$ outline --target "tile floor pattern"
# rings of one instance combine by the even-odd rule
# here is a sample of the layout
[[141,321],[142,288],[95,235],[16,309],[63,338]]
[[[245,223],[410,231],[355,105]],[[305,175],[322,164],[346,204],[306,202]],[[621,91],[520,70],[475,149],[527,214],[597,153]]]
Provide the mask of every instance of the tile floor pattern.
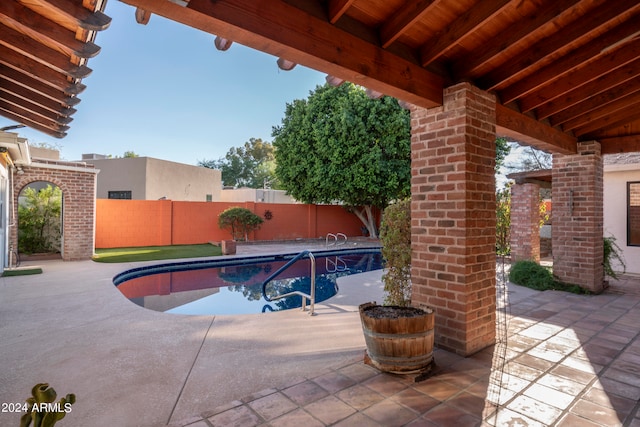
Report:
[[[435,352],[436,370],[426,381],[415,383],[408,377],[381,373],[358,358],[345,366],[327,370],[311,377],[293,380],[281,387],[264,390],[175,425],[193,427],[230,426],[302,426],[306,427],[325,426],[430,426],[515,426],[555,426],[562,427],[619,426],[640,427],[640,292],[624,293],[624,283],[613,291],[596,296],[583,296],[552,291],[538,292],[507,306],[502,315],[505,335],[498,334],[500,343],[467,359],[437,348]],[[640,281],[632,280],[627,286],[640,286]]]

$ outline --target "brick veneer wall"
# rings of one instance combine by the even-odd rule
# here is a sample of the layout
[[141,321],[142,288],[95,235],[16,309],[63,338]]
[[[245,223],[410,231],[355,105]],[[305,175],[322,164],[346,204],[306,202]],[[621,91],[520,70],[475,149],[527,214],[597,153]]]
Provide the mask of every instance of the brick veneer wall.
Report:
[[[62,190],[63,202],[63,238],[62,257],[66,261],[91,259],[94,252],[95,193],[97,172],[88,167],[75,168],[71,167],[56,169],[48,167],[44,168],[34,166],[28,167],[22,167],[24,174],[14,174],[13,197],[13,203],[17,208],[19,192],[27,185],[32,182],[41,181],[49,182],[58,186]],[[17,227],[11,227],[11,240],[17,248]]]
[[554,155],[552,184],[553,212],[552,248],[554,261],[554,274],[560,281],[578,285],[595,293],[603,290],[604,271],[603,266],[603,166],[600,143],[594,141],[578,143],[578,155]]
[[523,184],[514,184],[511,188],[511,256],[512,262],[523,260],[532,260],[538,262],[540,261],[540,229],[539,225],[540,219],[539,207],[540,201],[540,186],[532,183],[527,183]]
[[495,343],[496,283],[495,233],[496,217],[494,165],[495,161],[495,98],[466,83],[445,89],[443,106],[431,109],[412,107],[412,302],[414,306],[427,305],[434,308],[436,316],[435,338],[438,345],[463,355],[469,355]]

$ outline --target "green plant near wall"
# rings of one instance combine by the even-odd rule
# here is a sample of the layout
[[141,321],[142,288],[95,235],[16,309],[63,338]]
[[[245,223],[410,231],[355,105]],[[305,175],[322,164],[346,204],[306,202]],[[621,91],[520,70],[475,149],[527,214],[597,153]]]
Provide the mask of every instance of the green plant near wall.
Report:
[[622,249],[618,245],[614,236],[609,237],[604,237],[604,252],[603,261],[604,271],[605,275],[610,277],[614,279],[618,279],[619,277],[618,273],[613,269],[612,262],[617,261],[621,265],[623,270],[622,273],[626,272],[626,264],[624,259],[622,255]]
[[237,207],[232,207],[222,212],[218,218],[218,224],[221,229],[226,229],[230,231],[234,240],[248,240],[248,233],[259,229],[264,219],[245,208]]
[[497,191],[496,196],[496,255],[503,256],[509,255],[510,251],[511,210],[511,194],[510,185],[505,188]]
[[31,389],[32,396],[27,399],[24,409],[25,414],[20,418],[20,427],[30,427],[33,422],[33,427],[49,427],[53,426],[60,420],[64,418],[67,413],[71,411],[71,406],[76,400],[75,394],[68,394],[56,402],[57,395],[54,389],[50,387],[48,383],[38,383]]
[[382,254],[385,261],[386,272],[383,276],[385,295],[385,305],[410,306],[411,296],[411,207],[410,199],[405,199],[389,205],[384,211],[380,232],[380,239],[382,247]]
[[18,248],[21,253],[29,253],[58,252],[60,248],[61,230],[62,194],[60,187],[49,185],[39,191],[31,187],[27,187],[21,194],[21,201],[18,207]]

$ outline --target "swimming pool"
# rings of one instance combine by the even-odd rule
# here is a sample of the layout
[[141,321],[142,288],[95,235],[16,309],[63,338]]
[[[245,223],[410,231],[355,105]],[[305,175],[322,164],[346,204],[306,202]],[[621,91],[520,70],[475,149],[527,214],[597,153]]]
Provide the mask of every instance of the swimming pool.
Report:
[[[168,313],[198,315],[223,314],[244,314],[277,311],[301,307],[302,298],[296,295],[269,302],[263,294],[263,281],[297,255],[293,254],[245,257],[170,263],[137,268],[125,271],[114,277],[114,284],[131,301],[144,308]],[[346,275],[382,269],[382,257],[379,248],[312,251],[316,261],[316,304],[338,294],[337,278]],[[294,263],[267,284],[265,290],[269,298],[296,290],[310,294],[310,259],[304,258]]]

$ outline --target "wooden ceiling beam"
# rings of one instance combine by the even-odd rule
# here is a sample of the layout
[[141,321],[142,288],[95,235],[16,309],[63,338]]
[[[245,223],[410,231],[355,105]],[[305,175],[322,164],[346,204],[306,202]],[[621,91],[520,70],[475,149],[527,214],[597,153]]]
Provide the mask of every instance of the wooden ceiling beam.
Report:
[[352,5],[355,0],[329,0],[328,5],[328,15],[330,24],[335,24],[346,12],[351,5]]
[[107,29],[111,22],[111,18],[100,11],[92,11],[84,7],[82,2],[71,0],[16,0],[39,14],[58,23],[71,31],[76,31],[77,27],[90,31],[101,31]]
[[70,62],[70,58],[58,51],[50,48],[23,34],[10,27],[0,24],[0,44],[16,51],[23,55],[43,64],[48,67],[70,75],[75,72],[85,73],[87,69],[78,66]]
[[86,86],[82,84],[73,84],[69,83],[66,87],[55,87],[45,83],[38,79],[36,79],[27,74],[19,72],[13,69],[3,65],[0,65],[0,76],[19,84],[32,88],[37,92],[39,92],[47,96],[51,95],[54,97],[59,96],[58,94],[62,93],[66,96],[73,96],[78,94],[84,90]]
[[59,124],[66,125],[74,119],[68,115],[64,115],[65,109],[62,109],[58,112],[51,111],[29,101],[14,95],[1,89],[0,90],[0,102],[3,102],[14,105],[23,109],[26,111],[30,111],[44,118],[52,120]]
[[557,0],[548,3],[535,13],[522,18],[517,25],[510,27],[508,31],[500,34],[500,38],[493,41],[482,50],[455,62],[451,68],[454,70],[457,80],[467,80],[476,78],[478,72],[490,62],[511,49],[528,36],[545,30],[546,28],[554,25],[554,20],[560,16],[571,11],[580,0]]
[[622,102],[614,106],[610,104],[610,113],[606,115],[593,120],[581,126],[574,129],[574,134],[581,139],[597,139],[598,132],[600,132],[626,124],[631,121],[640,119],[640,112],[637,107],[630,108]]
[[432,6],[436,0],[419,0],[405,3],[402,7],[393,14],[381,27],[379,32],[381,44],[383,48],[387,48],[394,42],[409,28],[417,22],[430,11]]
[[[531,111],[555,99],[563,97],[566,93],[581,87],[598,78],[637,60],[640,56],[640,39],[630,42],[622,48],[615,51],[611,54],[602,57],[598,60],[590,63],[554,81],[554,84],[546,86],[522,98],[519,103],[522,112],[526,112]],[[609,88],[604,88],[600,85],[601,90],[605,90]],[[584,88],[582,91],[584,95]]]
[[[234,41],[247,46],[332,75],[337,77],[417,105],[428,108],[441,105],[444,82],[441,77],[423,68],[418,64],[402,58],[330,24],[280,0],[272,0],[267,6],[252,0],[221,0],[214,2],[207,0],[191,0],[186,8],[165,0],[122,0],[126,3],[190,26]],[[363,62],[361,58],[368,58],[368,62]]]
[[66,124],[60,123],[56,119],[42,117],[34,112],[7,102],[4,100],[0,99],[0,110],[9,111],[13,112],[14,114],[18,116],[40,124],[44,127],[57,132],[66,132],[69,128]]
[[542,87],[550,86],[559,79],[567,75],[577,68],[591,67],[586,63],[600,60],[604,56],[612,54],[618,49],[627,49],[622,45],[617,45],[615,49],[609,48],[618,42],[638,33],[639,27],[635,19],[629,19],[623,24],[616,27],[582,47],[558,60],[500,91],[500,98],[503,103],[509,103],[519,99]]
[[428,65],[444,55],[452,48],[458,44],[488,20],[494,17],[504,9],[509,4],[511,0],[494,0],[487,2],[480,2],[457,18],[454,22],[447,26],[445,30],[435,35],[426,43],[420,49],[420,59],[423,66]]
[[57,138],[64,138],[66,135],[66,131],[62,130],[55,130],[48,127],[44,125],[38,121],[34,121],[30,119],[20,116],[9,110],[4,109],[0,107],[0,114],[7,118],[11,120],[25,125],[44,133]]
[[99,53],[100,48],[93,43],[89,41],[85,43],[76,39],[74,32],[70,31],[17,2],[13,1],[0,1],[0,17],[3,16],[12,21],[14,25],[21,28],[23,33],[36,40],[44,38],[50,43],[56,46],[58,50],[63,51],[67,57],[74,55],[80,58],[89,58],[93,57]]
[[[636,85],[636,89],[632,92],[628,91],[622,95],[607,103],[603,103],[589,112],[579,115],[579,116],[565,122],[562,126],[564,131],[569,131],[580,127],[589,125],[599,119],[613,114],[618,111],[626,109],[636,109],[639,104],[640,106],[640,89]],[[640,116],[640,112],[638,112],[639,118]]]
[[562,154],[575,154],[577,151],[577,139],[573,136],[551,127],[534,119],[500,104],[496,104],[496,122],[497,134],[500,136],[507,136],[524,144],[532,146],[546,152]]
[[506,63],[478,79],[477,84],[486,90],[501,90],[531,73],[532,66],[548,59],[554,55],[558,55],[560,51],[565,51],[571,48],[576,49],[581,47],[595,38],[594,33],[604,26],[610,25],[611,22],[620,20],[620,10],[625,10],[627,14],[632,14],[640,8],[640,3],[636,0],[616,0],[616,7],[612,7],[609,3],[605,2],[585,15],[578,18],[573,23],[562,26],[551,36],[541,39],[532,46],[511,58]]
[[78,94],[77,90],[84,90],[85,86],[80,84],[75,84],[68,81],[66,76],[40,64],[36,63],[32,68],[21,68],[17,66],[10,66],[0,63],[0,74],[7,76],[12,75],[15,80],[20,80],[22,76],[27,76],[44,83],[69,94]]
[[601,150],[602,154],[611,154],[635,152],[640,152],[640,135],[632,135],[628,136],[602,138],[598,139],[601,144]]
[[[0,63],[10,66],[35,70],[45,66],[29,57],[23,55],[19,52],[8,48],[3,45],[0,45]],[[83,65],[81,66],[77,66],[67,61],[64,65],[65,69],[61,70],[59,67],[55,67],[65,75],[73,79],[81,79],[89,75],[92,71],[91,69]],[[51,71],[55,71],[52,68]]]
[[80,98],[68,96],[60,91],[56,91],[47,86],[47,91],[53,92],[46,95],[35,91],[30,87],[15,83],[0,76],[0,85],[4,90],[22,98],[27,99],[45,108],[55,111],[60,111],[61,108],[65,109],[70,108],[75,114],[75,109],[71,108],[76,105],[81,101]]
[[55,113],[58,113],[63,116],[68,117],[78,112],[75,108],[69,107],[65,104],[61,102],[53,100],[31,91],[19,85],[14,84],[5,80],[0,83],[1,91],[6,92],[7,94],[24,100]]
[[584,93],[595,95],[611,89],[634,78],[640,74],[640,59],[639,59],[601,76],[594,80],[584,85],[574,88],[569,91],[564,93],[562,97],[550,101],[536,109],[537,118],[541,119],[549,117],[554,124],[556,120],[562,121],[562,115],[556,119],[556,115],[560,114],[564,111],[573,107],[585,100]]
[[598,109],[618,99],[636,92],[640,91],[640,72],[635,78],[621,82],[617,86],[599,93],[592,92],[594,95],[550,117],[550,121],[553,126],[557,126],[586,115],[590,112]]

